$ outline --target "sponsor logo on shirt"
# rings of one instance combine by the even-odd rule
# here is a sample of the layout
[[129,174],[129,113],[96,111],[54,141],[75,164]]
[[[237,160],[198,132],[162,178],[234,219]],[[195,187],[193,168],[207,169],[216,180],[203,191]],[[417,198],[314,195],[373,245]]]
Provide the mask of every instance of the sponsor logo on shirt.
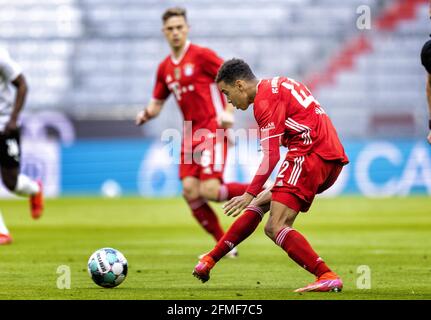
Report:
[[269,122],[268,124],[261,128],[260,129],[261,132],[266,131],[268,131],[272,129],[275,129],[275,125],[274,122]]

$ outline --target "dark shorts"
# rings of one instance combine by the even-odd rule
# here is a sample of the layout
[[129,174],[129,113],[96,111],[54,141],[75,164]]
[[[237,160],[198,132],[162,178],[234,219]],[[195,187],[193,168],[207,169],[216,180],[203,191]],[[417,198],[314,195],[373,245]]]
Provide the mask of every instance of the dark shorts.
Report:
[[6,135],[0,132],[0,167],[5,168],[19,168],[20,164],[21,149],[20,144],[20,130],[16,130]]
[[326,190],[334,184],[342,170],[343,164],[338,161],[328,161],[323,159],[315,153],[312,153],[307,155],[298,157],[292,159],[287,157],[283,163],[278,174],[277,179],[272,190],[272,201],[276,201],[281,203],[298,212],[307,212],[313,202],[315,195],[321,193]]

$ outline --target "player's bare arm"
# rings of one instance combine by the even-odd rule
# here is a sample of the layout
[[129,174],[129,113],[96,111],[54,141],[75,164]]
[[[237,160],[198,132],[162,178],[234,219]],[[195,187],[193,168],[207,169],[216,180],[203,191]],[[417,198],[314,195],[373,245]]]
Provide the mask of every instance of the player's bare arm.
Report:
[[429,119],[429,132],[427,136],[427,139],[430,144],[431,144],[431,75],[429,74],[428,74],[426,86],[426,92],[428,105]]
[[164,102],[165,101],[161,100],[152,99],[146,108],[138,113],[136,117],[136,125],[140,125],[139,126],[144,124],[150,120],[158,116],[163,108]]
[[17,125],[18,118],[20,113],[23,108],[28,90],[27,82],[24,76],[21,73],[12,83],[16,90],[16,95],[13,109],[10,118],[8,122],[5,126],[4,130],[6,134],[10,133],[12,131],[17,130],[18,126]]

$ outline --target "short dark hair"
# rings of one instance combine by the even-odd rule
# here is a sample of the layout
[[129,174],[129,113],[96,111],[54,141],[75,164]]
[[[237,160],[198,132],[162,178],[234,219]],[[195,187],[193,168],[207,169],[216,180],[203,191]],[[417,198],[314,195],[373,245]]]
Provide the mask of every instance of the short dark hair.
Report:
[[421,62],[429,74],[431,74],[431,40],[428,40],[424,45],[421,51]]
[[187,14],[185,9],[180,7],[175,7],[173,8],[169,8],[163,13],[162,18],[164,24],[169,18],[176,16],[182,16],[187,22]]
[[216,84],[222,81],[230,85],[234,83],[237,79],[246,80],[252,80],[256,78],[248,64],[244,61],[240,59],[233,58],[224,62],[220,68],[216,77]]

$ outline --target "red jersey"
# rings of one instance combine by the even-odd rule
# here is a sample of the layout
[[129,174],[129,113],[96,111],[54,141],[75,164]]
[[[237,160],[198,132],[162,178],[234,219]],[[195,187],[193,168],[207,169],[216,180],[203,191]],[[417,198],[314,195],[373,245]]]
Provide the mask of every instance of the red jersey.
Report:
[[347,164],[348,160],[333,124],[323,109],[311,94],[306,86],[286,77],[276,77],[272,79],[263,79],[258,83],[256,96],[254,100],[254,115],[260,130],[260,135],[264,158],[252,182],[246,191],[253,195],[257,195],[277,164],[280,158],[279,148],[280,144],[288,148],[287,159],[292,159],[314,152],[325,160],[338,161],[343,164]]
[[[158,67],[156,83],[153,93],[153,98],[159,100],[166,100],[172,91],[183,114],[184,121],[192,121],[193,132],[199,129],[204,128],[208,129],[213,132],[218,128],[217,116],[224,110],[226,103],[222,93],[218,89],[214,80],[223,61],[215,52],[209,49],[192,44],[188,42],[181,57],[177,59],[170,55],[164,59]],[[194,141],[192,145],[196,145],[200,141]]]

